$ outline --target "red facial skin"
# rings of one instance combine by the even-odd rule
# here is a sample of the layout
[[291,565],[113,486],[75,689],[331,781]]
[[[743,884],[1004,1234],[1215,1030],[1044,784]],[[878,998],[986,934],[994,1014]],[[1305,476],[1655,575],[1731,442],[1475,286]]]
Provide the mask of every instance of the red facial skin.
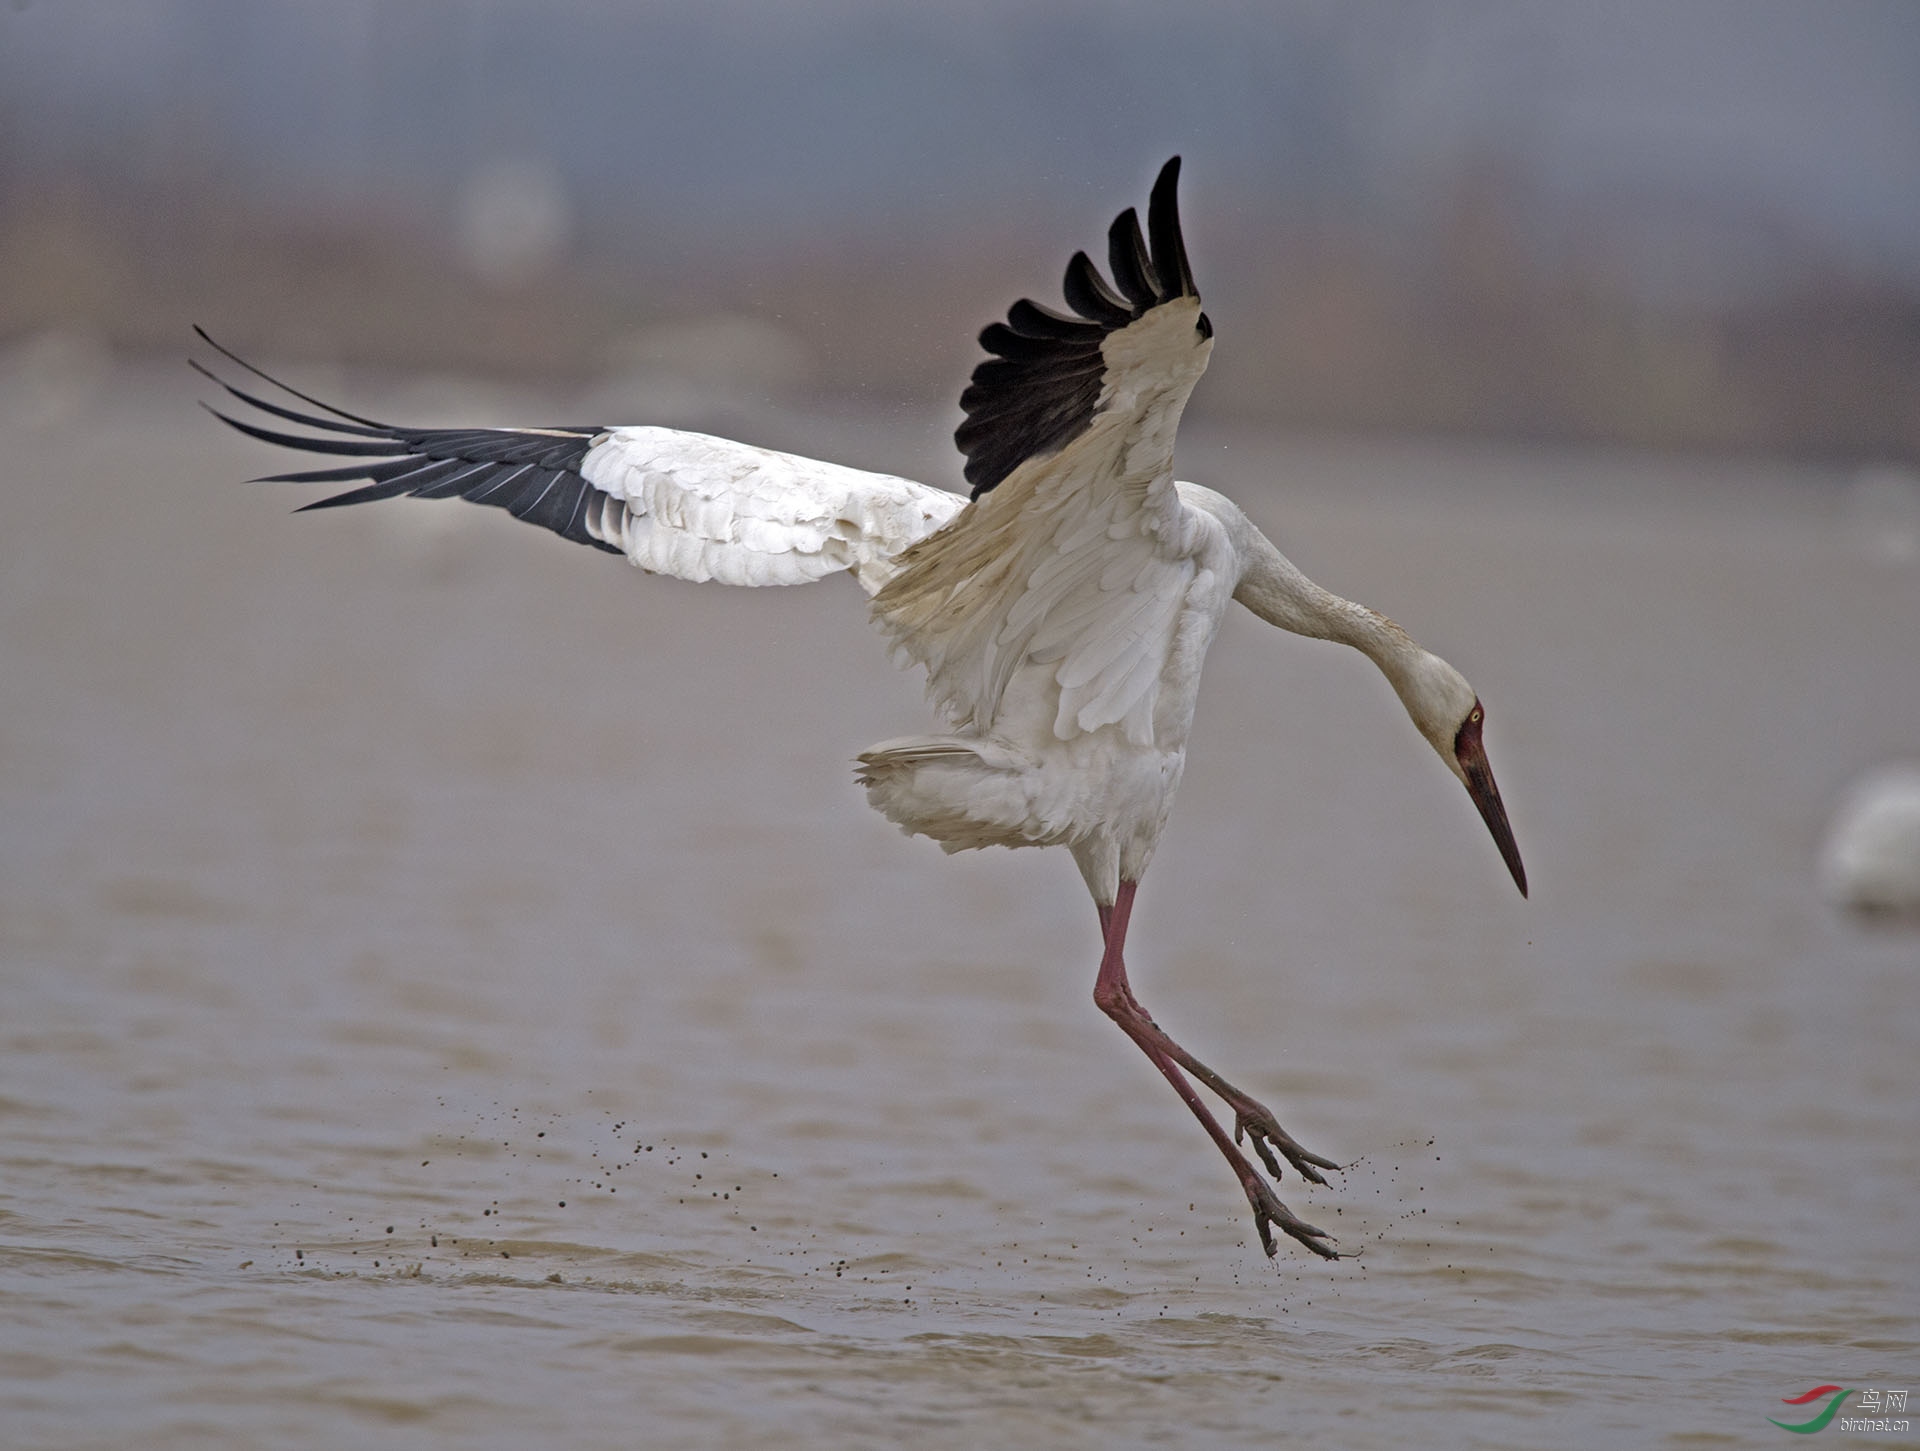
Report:
[[1482,743],[1485,711],[1477,700],[1455,738],[1454,751],[1468,789],[1523,897],[1529,894],[1526,875],[1503,803]]

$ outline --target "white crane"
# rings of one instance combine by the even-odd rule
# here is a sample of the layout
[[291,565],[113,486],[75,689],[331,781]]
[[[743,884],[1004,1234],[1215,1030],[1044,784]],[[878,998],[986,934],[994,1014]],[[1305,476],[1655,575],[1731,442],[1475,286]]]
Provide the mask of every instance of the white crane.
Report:
[[[1073,317],[1021,300],[979,337],[986,352],[961,400],[966,417],[956,432],[972,499],[909,481],[661,427],[416,430],[348,414],[286,387],[200,335],[230,360],[327,416],[269,403],[201,370],[244,404],[322,433],[293,435],[215,414],[255,438],[355,461],[270,481],[369,481],[308,509],[407,495],[474,499],[678,579],[746,585],[799,584],[845,570],[872,596],[872,616],[904,655],[925,668],[946,732],[884,741],[858,756],[858,780],[883,816],[951,852],[988,846],[1066,846],[1092,892],[1105,940],[1093,997],[1170,1082],[1234,1168],[1270,1257],[1275,1226],[1323,1258],[1340,1255],[1330,1235],[1295,1216],[1237,1146],[1247,1137],[1275,1180],[1283,1158],[1315,1185],[1337,1163],[1301,1148],[1270,1111],[1176,1045],[1131,994],[1123,954],[1131,908],[1180,783],[1203,659],[1232,600],[1286,631],[1354,646],[1384,672],[1422,735],[1469,791],[1523,895],[1526,876],[1483,746],[1484,710],[1466,679],[1385,617],[1312,584],[1225,496],[1172,477],[1175,428],[1214,345],[1185,254],[1176,203],[1179,157],[1164,166],[1152,190],[1145,237],[1131,207],[1109,229],[1110,283],[1083,252],[1069,262],[1063,289]],[[1230,1139],[1189,1079],[1217,1094],[1235,1116]]]
[[1900,763],[1875,770],[1853,786],[1832,821],[1820,855],[1820,879],[1825,894],[1834,905],[1893,924],[1903,919],[1920,925],[1920,763]]

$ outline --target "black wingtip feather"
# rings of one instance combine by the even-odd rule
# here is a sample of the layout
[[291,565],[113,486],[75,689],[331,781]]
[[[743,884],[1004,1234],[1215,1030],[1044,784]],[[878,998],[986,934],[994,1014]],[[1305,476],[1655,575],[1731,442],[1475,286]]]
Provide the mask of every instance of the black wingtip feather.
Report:
[[320,431],[322,437],[282,432],[230,416],[204,401],[200,406],[232,428],[262,441],[314,453],[344,455],[364,460],[348,465],[269,476],[260,482],[327,483],[367,480],[364,485],[306,504],[298,512],[331,509],[407,495],[426,498],[460,497],[506,509],[518,517],[605,552],[625,553],[619,544],[592,536],[585,521],[597,515],[589,501],[606,497],[579,472],[583,461],[605,429],[596,425],[538,429],[416,429],[395,427],[340,410],[286,385],[214,341],[202,327],[193,330],[208,345],[237,366],[330,417],[312,415],[268,401],[232,385],[197,360],[188,359],[196,371],[237,400],[269,416]]
[[1172,289],[1172,296],[1198,296],[1187,256],[1178,212],[1177,189],[1182,159],[1177,154],[1164,165],[1152,189],[1149,202],[1148,229],[1155,269],[1162,281]]
[[1134,305],[1136,315],[1164,300],[1164,294],[1153,268],[1135,209],[1129,207],[1118,216],[1109,229],[1109,262],[1116,285]]
[[1068,316],[1025,298],[1015,302],[1009,310],[1008,325],[1016,334],[1029,339],[1041,339],[1098,346],[1099,341],[1109,329],[1097,323]]
[[229,416],[203,403],[207,411],[234,429],[265,442],[319,453],[375,457],[391,457],[397,450],[394,444],[385,440],[359,441],[341,438],[319,438],[287,434],[263,428]]
[[335,508],[396,497],[408,492],[407,486],[400,482],[373,483],[362,488],[333,495],[301,506],[293,512],[308,512]]
[[[1137,211],[1129,207],[1115,219],[1107,234],[1112,284],[1083,251],[1072,256],[1061,286],[1064,298],[1077,317],[1064,316],[1025,298],[1012,304],[1005,322],[992,323],[978,335],[981,348],[992,356],[977,366],[960,401],[966,417],[953,436],[966,460],[963,471],[977,500],[1027,459],[1060,450],[1090,424],[1101,393],[1105,338],[1172,299],[1198,296],[1182,238],[1177,202],[1181,158],[1176,155],[1163,165],[1151,189],[1144,236]],[[1203,313],[1195,325],[1201,337],[1211,337],[1211,326]]]
[[1133,311],[1127,300],[1114,291],[1102,276],[1084,251],[1075,253],[1070,261],[1063,280],[1063,293],[1069,306],[1083,317],[1109,328],[1123,327],[1133,319]]
[[983,350],[1000,358],[1017,361],[1037,361],[1053,357],[1058,351],[1057,343],[1051,340],[1034,338],[1015,332],[1006,322],[996,322],[983,329],[977,340]]
[[200,325],[192,324],[193,331],[209,346],[241,368],[293,397],[347,421],[380,430],[387,430],[389,425],[329,405],[288,385],[259,368],[218,342]]
[[197,372],[221,388],[231,396],[265,413],[307,426],[324,429],[339,433],[367,437],[386,437],[390,431],[379,428],[343,423],[302,413],[264,400],[236,387],[220,377],[195,359],[188,358],[189,365]]
[[249,481],[256,483],[304,483],[339,482],[368,477],[377,470],[379,466],[349,465],[335,468],[300,471],[267,476],[259,476]]

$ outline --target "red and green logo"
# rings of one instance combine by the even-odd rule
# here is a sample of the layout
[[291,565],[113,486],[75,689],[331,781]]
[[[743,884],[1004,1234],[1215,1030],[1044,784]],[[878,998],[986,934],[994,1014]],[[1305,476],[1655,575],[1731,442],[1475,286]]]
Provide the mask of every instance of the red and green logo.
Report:
[[1806,1406],[1824,1397],[1830,1397],[1824,1409],[1811,1419],[1799,1424],[1791,1424],[1769,1417],[1771,1423],[1795,1434],[1811,1434],[1823,1430],[1834,1418],[1852,1390],[1831,1384],[1817,1386],[1796,1397],[1783,1399],[1783,1404],[1791,1406]]

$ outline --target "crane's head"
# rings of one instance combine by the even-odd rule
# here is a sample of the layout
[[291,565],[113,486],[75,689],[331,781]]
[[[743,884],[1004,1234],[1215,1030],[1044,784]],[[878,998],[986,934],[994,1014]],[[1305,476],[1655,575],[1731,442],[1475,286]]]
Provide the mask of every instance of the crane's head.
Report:
[[1472,688],[1458,671],[1430,652],[1418,651],[1415,666],[1394,682],[1414,722],[1469,793],[1487,825],[1499,851],[1523,897],[1528,893],[1526,874],[1483,743],[1485,710]]

